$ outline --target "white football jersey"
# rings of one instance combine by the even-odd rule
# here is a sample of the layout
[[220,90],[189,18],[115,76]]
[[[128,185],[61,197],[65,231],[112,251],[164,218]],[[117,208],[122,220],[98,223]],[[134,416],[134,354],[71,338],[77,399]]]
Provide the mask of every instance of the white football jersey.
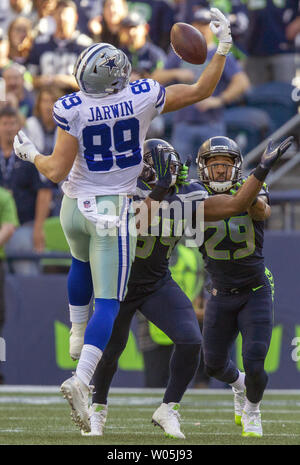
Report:
[[102,98],[93,98],[80,91],[60,98],[55,104],[53,110],[53,117],[58,126],[78,139],[79,149],[67,181],[63,183],[63,190],[66,195],[72,198],[87,195],[117,195],[122,193],[133,194],[136,188],[137,179],[142,169],[142,153],[143,145],[151,120],[162,111],[165,101],[165,89],[156,81],[149,79],[142,79],[131,83],[119,93]]

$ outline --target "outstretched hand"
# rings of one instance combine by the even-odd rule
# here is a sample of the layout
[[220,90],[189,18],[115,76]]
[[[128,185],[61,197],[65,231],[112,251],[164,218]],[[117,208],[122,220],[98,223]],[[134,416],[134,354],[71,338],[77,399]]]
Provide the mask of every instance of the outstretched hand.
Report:
[[162,148],[156,147],[151,150],[151,154],[155,171],[156,172],[157,180],[156,184],[149,195],[153,199],[157,201],[162,201],[168,192],[172,182],[172,175],[170,169],[171,154],[170,153],[166,161],[165,159],[164,152]]
[[269,142],[267,147],[262,156],[259,164],[256,168],[253,174],[259,181],[263,182],[269,172],[279,158],[286,152],[293,142],[294,138],[293,136],[290,136],[278,145],[276,145],[271,139]]
[[229,21],[219,9],[215,8],[210,9],[211,14],[211,18],[210,27],[211,31],[216,35],[219,40],[218,48],[216,53],[220,55],[227,56],[230,50],[232,44],[231,29]]
[[276,162],[288,149],[292,144],[295,137],[291,136],[278,145],[275,144],[273,140],[270,140],[266,149],[263,154],[261,159],[260,164],[263,168],[271,169],[271,168]]
[[171,154],[168,157],[166,161],[165,158],[163,148],[155,147],[151,150],[151,154],[154,166],[154,169],[156,173],[157,179],[156,185],[161,187],[168,190],[172,182],[172,175],[170,170],[170,166]]
[[35,156],[38,154],[38,151],[34,145],[24,132],[21,129],[15,137],[14,136],[14,141],[13,146],[15,153],[20,159],[34,163]]

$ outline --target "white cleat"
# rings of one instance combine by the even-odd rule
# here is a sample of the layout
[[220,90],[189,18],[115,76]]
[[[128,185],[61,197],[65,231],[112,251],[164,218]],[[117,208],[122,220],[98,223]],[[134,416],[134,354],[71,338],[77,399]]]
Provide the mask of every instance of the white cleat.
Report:
[[165,432],[165,436],[172,438],[185,439],[184,435],[180,429],[180,416],[178,411],[179,407],[178,403],[171,402],[167,404],[163,402],[154,413],[152,417],[152,423],[156,426],[160,426]]
[[89,416],[88,401],[89,394],[91,390],[91,387],[86,385],[80,380],[75,373],[71,378],[68,379],[62,384],[60,389],[63,394],[64,398],[66,398],[69,403],[71,407],[71,416],[73,420],[83,431],[87,432],[91,431]]
[[242,435],[244,437],[262,437],[263,435],[261,420],[261,415],[259,410],[255,411],[247,412],[243,411],[241,420],[243,428]]
[[233,387],[232,386],[232,390],[234,395],[234,402],[235,420],[235,424],[241,426],[241,422],[242,414],[245,404],[246,399],[245,390],[241,391],[239,391]]
[[[72,360],[79,360],[81,352],[84,342],[84,335],[86,326],[85,322],[79,330],[78,327],[75,331],[73,327],[72,327],[70,331],[69,346],[69,353]],[[81,325],[76,325],[79,326]]]
[[94,403],[90,408],[90,417],[91,431],[87,433],[82,430],[81,433],[84,436],[102,436],[107,417],[108,409],[107,405]]

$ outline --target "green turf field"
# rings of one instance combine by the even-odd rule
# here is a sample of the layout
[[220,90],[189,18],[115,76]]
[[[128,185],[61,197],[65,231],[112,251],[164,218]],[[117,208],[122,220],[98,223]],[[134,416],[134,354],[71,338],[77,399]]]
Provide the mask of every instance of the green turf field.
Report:
[[261,410],[262,414],[264,434],[264,438],[241,438],[241,428],[235,425],[233,419],[233,405],[231,392],[221,391],[217,394],[198,391],[186,394],[181,404],[182,430],[186,436],[186,440],[173,440],[165,438],[162,430],[150,424],[152,414],[161,401],[161,394],[153,391],[141,393],[127,391],[127,393],[113,392],[110,397],[109,413],[104,436],[100,438],[82,437],[70,418],[70,410],[67,403],[55,389],[49,392],[33,392],[29,389],[15,390],[3,387],[0,391],[0,445],[60,445],[83,444],[130,445],[208,444],[213,445],[272,444],[285,445],[300,444],[300,391],[281,394],[271,392],[266,393]]

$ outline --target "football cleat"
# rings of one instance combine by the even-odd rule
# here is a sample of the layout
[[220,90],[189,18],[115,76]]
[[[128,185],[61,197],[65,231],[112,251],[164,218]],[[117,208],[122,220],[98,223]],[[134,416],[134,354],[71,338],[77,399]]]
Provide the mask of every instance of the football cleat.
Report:
[[81,327],[75,329],[72,327],[70,331],[69,346],[69,353],[72,360],[79,360],[81,352],[84,342],[84,335],[86,326],[86,322],[79,326]]
[[68,379],[62,384],[60,389],[63,394],[64,398],[69,402],[71,409],[71,417],[75,424],[79,426],[83,431],[87,432],[91,431],[89,416],[88,401],[89,394],[91,391],[92,387],[86,385],[80,380],[75,373],[71,378]]
[[166,437],[172,438],[185,439],[184,435],[180,429],[180,416],[178,411],[179,407],[178,403],[171,402],[167,404],[163,402],[154,413],[152,417],[152,423],[156,426],[158,426],[163,429]]
[[235,420],[235,424],[241,426],[241,422],[242,414],[246,400],[245,391],[239,391],[233,387],[232,386],[232,390],[234,395],[234,404]]
[[243,429],[242,434],[243,437],[262,437],[263,435],[261,420],[261,415],[259,410],[255,410],[257,411],[253,411],[247,412],[243,411],[241,421]]
[[103,434],[104,425],[105,425],[107,417],[108,409],[107,405],[94,403],[90,408],[90,417],[91,431],[89,432],[84,432],[84,430],[80,431],[83,436],[102,436]]

